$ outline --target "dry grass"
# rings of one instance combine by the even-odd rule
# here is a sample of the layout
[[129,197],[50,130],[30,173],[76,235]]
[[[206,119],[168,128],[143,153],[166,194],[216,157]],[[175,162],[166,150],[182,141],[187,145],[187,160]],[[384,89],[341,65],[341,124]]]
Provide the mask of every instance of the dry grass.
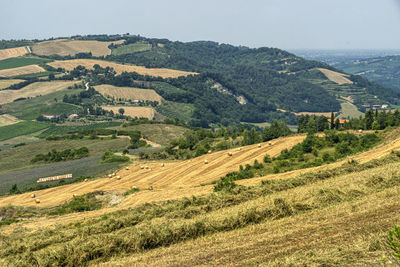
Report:
[[352,84],[354,83],[347,78],[348,77],[349,77],[348,75],[340,73],[326,69],[322,68],[317,68],[317,70],[321,71],[329,80],[340,85],[347,84]]
[[329,117],[331,116],[331,112],[299,112],[297,113],[293,113],[297,116],[308,115],[312,116],[310,115],[322,116]]
[[100,92],[102,95],[113,98],[118,99],[130,100],[135,101],[135,100],[146,101],[157,101],[161,104],[162,97],[153,90],[149,89],[143,89],[128,87],[118,87],[110,85],[97,85],[99,86],[95,86],[96,91]]
[[37,65],[28,65],[30,66],[26,66],[9,69],[0,70],[0,77],[11,77],[21,75],[37,73],[46,71],[41,67]]
[[29,85],[19,90],[4,90],[0,91],[0,104],[4,104],[12,102],[16,99],[21,98],[36,97],[36,96],[49,94],[54,92],[63,90],[77,82],[75,81],[52,81],[50,82],[37,82]]
[[79,53],[84,53],[91,52],[93,56],[106,56],[111,54],[111,50],[107,47],[112,43],[116,44],[120,44],[124,42],[124,40],[113,42],[88,41],[82,40],[77,40],[60,39],[54,40],[41,42],[33,46],[33,53],[40,55],[48,56],[53,55],[67,56],[68,55],[73,56]]
[[123,108],[125,112],[124,113],[125,116],[130,116],[133,118],[137,117],[140,118],[147,118],[151,120],[155,117],[156,113],[156,111],[151,107],[137,107],[117,106],[102,106],[102,108],[109,111],[111,110],[115,113],[113,114],[118,114],[119,109]]
[[4,115],[0,115],[0,127],[3,126],[14,124],[19,122],[21,120],[19,120],[15,117],[11,115],[7,114],[2,114]]
[[165,78],[176,78],[182,76],[194,75],[198,73],[194,73],[170,69],[162,68],[148,68],[140,66],[128,65],[124,65],[112,62],[105,61],[101,60],[85,59],[73,59],[75,60],[55,61],[47,64],[55,68],[63,68],[70,71],[76,67],[80,65],[86,67],[84,68],[93,69],[94,64],[97,64],[103,68],[107,67],[111,67],[115,70],[117,74],[121,74],[123,72],[136,72],[142,75],[146,75]]
[[4,60],[4,59],[17,57],[22,56],[30,52],[29,51],[26,47],[16,47],[18,48],[14,48],[4,49],[0,50],[0,60]]
[[24,81],[25,80],[15,79],[11,79],[7,80],[0,80],[0,90],[7,88],[12,85],[15,84],[19,83]]

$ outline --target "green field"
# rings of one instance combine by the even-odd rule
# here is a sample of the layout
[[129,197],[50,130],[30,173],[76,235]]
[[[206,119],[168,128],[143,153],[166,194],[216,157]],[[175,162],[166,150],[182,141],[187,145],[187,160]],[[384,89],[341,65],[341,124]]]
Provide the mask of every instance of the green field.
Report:
[[359,117],[364,115],[364,113],[360,112],[355,105],[347,102],[341,104],[340,118],[359,118]]
[[195,108],[193,104],[181,103],[174,102],[168,101],[164,101],[161,103],[163,104],[156,107],[156,111],[165,116],[171,118],[176,118],[180,120],[181,121],[187,121],[191,120],[193,113]]
[[124,127],[113,127],[112,129],[122,130],[129,131],[141,131],[142,135],[146,137],[150,140],[159,144],[167,144],[173,140],[183,136],[184,132],[188,130],[183,127],[173,125],[161,124],[142,124],[138,125]]
[[0,70],[7,69],[15,68],[24,66],[31,65],[46,63],[51,61],[53,60],[48,59],[33,57],[18,57],[14,58],[7,58],[9,59],[0,60]]
[[67,114],[78,113],[82,108],[74,105],[61,102],[64,95],[67,94],[75,94],[81,92],[81,90],[63,90],[58,92],[57,92],[46,95],[24,100],[18,101],[3,105],[3,110],[12,115],[20,119],[25,120],[34,120],[39,116],[43,114],[49,114],[54,115]]
[[130,44],[119,47],[112,50],[112,55],[120,55],[133,53],[146,51],[151,50],[151,45],[146,43],[133,43],[135,44]]
[[12,125],[8,125],[6,126],[0,127],[0,141],[2,141],[16,137],[32,133],[37,132],[44,129],[49,127],[49,125],[50,124],[33,121],[24,121]]
[[110,127],[115,127],[121,125],[121,122],[115,121],[113,122],[104,122],[87,124],[79,125],[63,125],[57,126],[59,125],[52,124],[51,127],[39,135],[40,138],[44,138],[50,135],[62,135],[70,133],[70,132],[87,130],[98,129]]
[[87,147],[89,150],[89,156],[102,156],[106,150],[111,149],[118,151],[121,151],[128,146],[130,142],[128,138],[121,138],[113,139],[109,138],[103,140],[99,139],[89,140],[90,139],[74,140],[64,140],[52,141],[44,140],[34,143],[1,151],[0,152],[0,173],[6,173],[15,170],[24,169],[30,167],[39,166],[42,164],[31,164],[31,160],[35,155],[47,153],[53,149],[60,151],[67,149],[77,149],[83,147]]

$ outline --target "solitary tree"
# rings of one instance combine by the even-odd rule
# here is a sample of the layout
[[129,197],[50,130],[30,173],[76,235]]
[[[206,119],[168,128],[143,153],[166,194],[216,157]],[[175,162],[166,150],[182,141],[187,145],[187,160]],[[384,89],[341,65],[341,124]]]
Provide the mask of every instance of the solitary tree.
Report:
[[121,107],[118,111],[122,116],[125,112],[126,111],[122,108]]
[[330,128],[330,129],[334,129],[335,125],[335,118],[333,110],[331,113]]

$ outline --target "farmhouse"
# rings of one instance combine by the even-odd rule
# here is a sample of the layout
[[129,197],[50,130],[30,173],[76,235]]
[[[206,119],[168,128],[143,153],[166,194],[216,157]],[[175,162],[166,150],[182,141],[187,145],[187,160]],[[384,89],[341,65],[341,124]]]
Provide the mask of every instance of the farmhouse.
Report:
[[51,119],[60,118],[60,115],[43,115],[45,114],[41,115],[43,118],[47,119]]

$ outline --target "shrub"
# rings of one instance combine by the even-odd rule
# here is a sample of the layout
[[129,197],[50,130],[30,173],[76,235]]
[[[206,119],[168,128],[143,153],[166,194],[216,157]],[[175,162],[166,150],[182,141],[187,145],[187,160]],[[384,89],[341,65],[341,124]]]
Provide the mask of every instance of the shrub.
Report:
[[104,163],[121,162],[125,162],[129,161],[129,157],[125,156],[121,156],[115,155],[112,151],[108,150],[109,151],[106,151],[102,157],[102,162]]
[[393,254],[394,257],[398,260],[400,260],[400,226],[395,225],[392,230],[389,231],[388,238],[388,245],[391,250],[392,250]]

